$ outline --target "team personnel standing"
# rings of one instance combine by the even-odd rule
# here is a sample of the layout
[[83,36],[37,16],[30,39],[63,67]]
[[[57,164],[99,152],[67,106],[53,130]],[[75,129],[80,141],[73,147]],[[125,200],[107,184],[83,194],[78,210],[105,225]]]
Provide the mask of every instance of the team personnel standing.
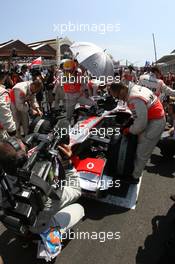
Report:
[[63,67],[64,71],[64,76],[62,79],[65,95],[65,99],[67,118],[70,123],[71,121],[73,113],[73,112],[77,103],[84,104],[82,105],[87,105],[91,106],[95,104],[94,103],[91,99],[87,98],[83,95],[83,89],[86,84],[85,81],[83,84],[82,80],[84,80],[83,78],[81,79],[82,74],[78,70],[76,62],[72,60],[68,60],[64,63]]
[[53,84],[54,84],[53,94],[55,94],[55,97],[54,108],[57,112],[57,110],[61,110],[63,108],[64,102],[63,104],[64,100],[64,95],[63,86],[61,84],[61,79],[63,75],[63,73],[61,69],[57,70],[55,71],[54,80]]
[[21,73],[20,71],[19,76],[22,82],[29,81],[33,80],[32,79],[32,77],[29,72],[27,65],[22,65],[21,69]]
[[148,160],[151,155],[153,150],[160,138],[161,134],[164,130],[165,124],[165,115],[163,107],[157,96],[152,93],[148,88],[137,85],[133,85],[128,88],[127,86],[122,83],[112,83],[110,87],[110,91],[113,96],[117,98],[126,102],[133,115],[134,121],[133,125],[128,128],[124,129],[123,133],[126,135],[129,133],[136,135],[138,135],[138,143],[136,152],[136,156],[132,178],[131,178],[133,183],[138,183],[139,179],[142,175],[142,172]]
[[16,134],[16,127],[11,110],[10,105],[10,97],[8,92],[3,84],[5,76],[3,72],[0,72],[0,139],[2,139],[10,135],[12,136]]
[[175,96],[175,90],[174,90],[166,85],[163,80],[160,79],[161,75],[161,71],[160,70],[157,66],[153,66],[150,71],[150,73],[147,73],[140,76],[138,84],[145,87],[149,88],[160,100],[162,103],[163,101],[165,96]]
[[33,115],[37,115],[41,116],[42,114],[36,99],[36,93],[38,93],[42,87],[42,82],[39,80],[35,80],[35,81],[31,82],[33,81],[21,82],[16,84],[11,91],[11,94],[12,110],[15,121],[16,123],[17,135],[19,138],[21,134],[20,131],[21,126],[22,126],[24,135],[28,135],[29,125],[29,114],[28,116],[29,108]]
[[128,68],[125,68],[121,78],[121,80],[124,84],[128,85],[130,82],[137,83],[138,79],[135,71],[134,70],[133,66],[131,65],[129,65]]

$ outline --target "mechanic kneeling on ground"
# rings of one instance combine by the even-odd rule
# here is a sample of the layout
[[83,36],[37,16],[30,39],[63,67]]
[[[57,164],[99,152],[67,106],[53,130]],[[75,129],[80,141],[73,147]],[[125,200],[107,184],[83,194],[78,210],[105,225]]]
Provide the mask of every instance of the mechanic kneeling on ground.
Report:
[[[78,176],[76,170],[72,166],[69,158],[72,154],[70,146],[66,145],[62,145],[58,147],[68,158],[63,161],[63,165],[66,173],[65,183],[63,187],[60,199],[54,200],[48,197],[48,199],[45,204],[44,210],[40,212],[34,225],[28,228],[31,232],[39,234],[47,230],[51,227],[58,227],[58,226],[66,232],[73,226],[81,220],[84,215],[84,210],[82,206],[78,204],[73,204],[81,195],[81,191]],[[12,138],[4,140],[0,142],[0,163],[5,172],[9,175],[15,176],[15,169],[22,166],[21,162],[25,162],[27,158],[27,154],[25,145],[23,144],[21,140],[13,136]]]
[[129,133],[136,135],[138,135],[138,143],[136,153],[136,157],[134,165],[134,170],[132,176],[129,181],[136,184],[138,183],[143,171],[146,164],[151,155],[153,150],[160,138],[161,134],[164,130],[165,126],[165,115],[163,107],[156,95],[154,95],[152,91],[145,87],[137,85],[132,85],[129,87],[121,83],[112,83],[110,87],[110,91],[111,95],[117,98],[126,102],[133,115],[134,121],[130,127],[123,130],[123,134],[126,135]]

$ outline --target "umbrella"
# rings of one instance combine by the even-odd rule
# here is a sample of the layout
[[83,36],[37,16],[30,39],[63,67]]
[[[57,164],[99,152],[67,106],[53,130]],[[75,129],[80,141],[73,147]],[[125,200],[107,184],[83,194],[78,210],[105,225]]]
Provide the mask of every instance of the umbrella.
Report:
[[72,44],[70,48],[74,56],[83,67],[90,71],[92,75],[98,78],[101,76],[105,76],[106,77],[110,76],[114,76],[114,70],[113,63],[111,59],[105,52],[102,48],[99,47],[92,43],[84,42],[74,42],[76,43]]

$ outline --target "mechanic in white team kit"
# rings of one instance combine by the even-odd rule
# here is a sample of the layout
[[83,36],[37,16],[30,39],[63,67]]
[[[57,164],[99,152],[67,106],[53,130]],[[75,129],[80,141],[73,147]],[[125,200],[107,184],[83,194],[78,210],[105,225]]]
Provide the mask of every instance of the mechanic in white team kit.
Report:
[[153,66],[151,69],[150,73],[147,73],[140,76],[138,83],[140,85],[149,88],[160,100],[162,102],[165,96],[175,96],[175,90],[174,90],[166,85],[163,80],[160,79],[161,75],[161,71],[160,70],[157,66]]
[[16,133],[16,125],[13,119],[13,117],[10,106],[10,97],[8,92],[3,84],[3,83],[5,76],[3,72],[0,72],[0,139],[2,139],[9,136],[14,136]]
[[134,85],[129,87],[121,83],[112,83],[110,87],[110,91],[113,96],[117,98],[126,102],[133,115],[134,121],[132,125],[128,128],[124,129],[123,134],[126,135],[129,133],[136,135],[138,135],[138,143],[136,153],[136,157],[134,165],[134,171],[133,171],[131,183],[138,183],[139,179],[142,175],[143,170],[147,162],[151,155],[154,148],[159,140],[161,135],[164,130],[165,126],[165,115],[163,107],[157,96],[153,94],[154,93],[147,88],[138,85]]
[[36,99],[36,93],[38,93],[42,87],[42,83],[39,79],[34,81],[29,81],[17,83],[12,89],[10,93],[11,95],[11,105],[14,118],[16,123],[17,135],[19,138],[21,134],[20,131],[20,127],[22,126],[24,134],[25,135],[27,135],[29,131],[29,108],[32,112],[32,114],[41,116],[42,114]]
[[83,94],[83,89],[86,84],[81,82],[81,74],[78,70],[76,62],[72,60],[68,60],[64,63],[63,67],[64,71],[64,76],[63,81],[64,83],[63,88],[64,86],[65,100],[66,107],[67,119],[70,123],[71,121],[73,113],[73,112],[77,103],[84,104],[82,105],[87,105],[91,106],[95,104],[94,101],[89,98],[86,98]]
[[123,73],[122,76],[121,80],[124,84],[128,85],[130,82],[137,83],[138,79],[135,70],[134,72],[134,67],[131,65],[129,65],[129,66],[125,68]]

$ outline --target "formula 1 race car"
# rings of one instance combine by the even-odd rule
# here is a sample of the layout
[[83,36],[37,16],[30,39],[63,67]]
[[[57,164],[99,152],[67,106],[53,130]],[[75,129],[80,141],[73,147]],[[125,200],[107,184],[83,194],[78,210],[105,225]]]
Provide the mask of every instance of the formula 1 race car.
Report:
[[[123,182],[125,182],[125,178],[132,174],[135,155],[134,155],[137,144],[137,139],[133,136],[123,136],[120,132],[122,128],[130,125],[132,121],[130,110],[125,106],[118,106],[112,110],[106,111],[99,115],[94,115],[77,122],[73,127],[68,126],[67,122],[62,118],[49,133],[47,123],[40,120],[35,124],[34,133],[28,136],[28,141],[26,138],[26,142],[31,148],[28,153],[28,159],[22,167],[18,171],[17,175],[12,176],[17,182],[20,187],[16,190],[12,190],[8,184],[8,176],[2,171],[0,174],[0,184],[6,197],[5,197],[7,208],[3,208],[2,212],[1,219],[5,226],[17,233],[25,235],[28,231],[25,226],[34,222],[38,213],[43,207],[47,197],[54,187],[65,178],[65,173],[59,157],[58,144],[71,144],[73,152],[72,161],[79,174],[80,180],[80,185],[85,196],[96,197],[103,197],[109,194],[113,194],[117,196]],[[58,188],[56,195],[61,195]],[[40,134],[45,131],[46,135]]]
[[[112,110],[106,111],[103,104],[103,113],[98,107],[96,114],[92,113],[93,108],[89,108],[89,113],[86,107],[85,111],[80,105],[80,109],[75,110],[80,113],[79,120],[70,130],[70,142],[74,154],[72,158],[72,161],[80,176],[80,181],[82,189],[87,193],[87,190],[91,194],[98,196],[106,194],[110,192],[114,193],[117,189],[116,186],[120,187],[123,182],[127,183],[129,178],[132,174],[134,166],[135,155],[137,144],[137,137],[133,135],[124,136],[121,132],[125,127],[129,127],[133,121],[131,112],[122,102],[116,103],[111,101],[109,106],[112,106]],[[100,104],[102,105],[103,103],[101,99]],[[84,115],[81,114],[84,110]]]
[[[70,145],[72,146],[73,154],[72,161],[80,176],[81,185],[82,189],[91,192],[97,196],[101,193],[105,194],[109,191],[113,190],[112,186],[116,184],[119,185],[119,181],[124,182],[132,175],[133,168],[137,143],[137,137],[133,135],[124,136],[121,132],[125,127],[129,127],[133,121],[131,112],[123,102],[114,100],[111,96],[105,95],[107,96],[95,96],[92,98],[96,103],[96,105],[91,107],[83,105],[77,105],[74,114],[74,121],[75,125],[72,127],[68,125],[65,126],[65,118],[61,119],[54,127],[54,133],[59,134],[61,137],[69,134],[70,140]],[[39,120],[37,120],[31,125],[33,132],[44,133],[50,132],[43,126],[47,124],[48,120],[43,123]]]

